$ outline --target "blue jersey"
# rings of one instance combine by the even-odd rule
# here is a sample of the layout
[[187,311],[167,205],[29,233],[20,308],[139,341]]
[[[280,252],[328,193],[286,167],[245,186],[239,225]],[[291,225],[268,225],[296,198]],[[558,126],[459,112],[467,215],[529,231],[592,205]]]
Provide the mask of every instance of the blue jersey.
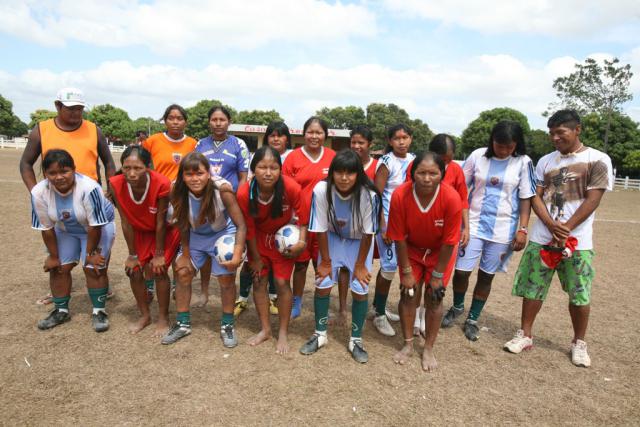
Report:
[[32,206],[32,228],[39,230],[48,230],[53,228],[73,234],[86,234],[89,226],[101,226],[114,221],[114,209],[112,204],[105,198],[101,187],[89,177],[76,173],[74,187],[66,194],[61,194],[46,179],[34,186],[31,192]]
[[249,152],[244,141],[232,135],[228,135],[228,137],[218,145],[215,144],[211,136],[201,139],[195,147],[195,151],[201,153],[206,157],[210,164],[212,175],[223,178],[231,184],[234,192],[237,191],[238,183],[238,173],[248,171],[250,157]]
[[382,200],[384,216],[388,221],[389,208],[392,194],[397,187],[405,182],[409,164],[415,159],[415,155],[412,153],[407,153],[406,157],[402,158],[397,157],[392,151],[382,156],[379,160],[376,167],[376,171],[383,165],[387,168],[389,173],[385,187],[382,193]]
[[309,225],[309,232],[324,232],[328,231],[335,234],[344,239],[361,239],[364,234],[376,234],[378,226],[379,201],[376,193],[370,190],[361,191],[360,199],[360,218],[355,219],[357,214],[353,204],[353,194],[343,198],[334,188],[332,192],[332,198],[337,230],[329,216],[326,192],[327,188],[327,181],[321,181],[314,187]]
[[[215,204],[215,219],[213,223],[209,223],[205,218],[204,224],[197,224],[201,209],[202,199],[195,196],[189,191],[189,222],[191,226],[191,233],[197,235],[210,237],[223,230],[233,223],[228,215],[221,199],[219,191],[217,187],[214,192]],[[226,182],[220,179],[215,179],[216,187]]]
[[519,218],[519,205],[520,199],[527,199],[535,196],[535,181],[533,165],[531,160],[527,155],[511,156],[505,159],[489,158],[485,157],[486,148],[481,148],[476,150],[468,157],[463,166],[466,183],[469,188],[469,228],[471,236],[499,243],[510,243],[513,239],[517,229]]

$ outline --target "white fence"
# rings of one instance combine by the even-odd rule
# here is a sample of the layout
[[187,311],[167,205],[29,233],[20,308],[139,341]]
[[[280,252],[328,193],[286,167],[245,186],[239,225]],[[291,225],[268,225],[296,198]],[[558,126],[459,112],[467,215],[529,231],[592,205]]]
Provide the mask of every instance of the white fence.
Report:
[[622,187],[623,189],[627,189],[640,190],[640,179],[631,179],[630,180],[628,176],[624,178],[615,178],[615,187]]
[[[23,149],[26,147],[27,142],[27,138],[18,137],[11,139],[7,139],[0,137],[0,148],[4,148]],[[120,152],[124,151],[125,147],[120,145],[109,144],[110,152]]]

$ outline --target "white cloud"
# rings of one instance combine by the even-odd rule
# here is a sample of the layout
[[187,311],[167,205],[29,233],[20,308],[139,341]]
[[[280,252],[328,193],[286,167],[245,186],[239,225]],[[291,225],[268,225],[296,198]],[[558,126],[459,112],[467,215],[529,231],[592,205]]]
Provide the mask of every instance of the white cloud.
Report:
[[0,31],[46,46],[62,46],[69,41],[79,41],[98,46],[118,47],[142,45],[167,55],[181,54],[191,47],[212,52],[235,48],[254,49],[272,42],[296,42],[312,44],[355,37],[370,37],[376,33],[375,15],[362,6],[338,2],[331,4],[316,0],[227,1],[223,0],[156,0],[152,3],[142,1],[116,0],[111,1],[89,0],[80,1],[72,0],[25,0],[16,4],[5,1],[0,4]]
[[441,22],[446,25],[455,25],[490,34],[519,33],[535,34],[574,38],[591,37],[605,37],[610,40],[627,42],[640,40],[640,2],[636,0],[617,0],[608,2],[600,0],[523,0],[519,1],[507,0],[494,0],[490,2],[471,0],[385,0],[385,6],[389,9],[405,16],[415,16]]
[[433,64],[421,69],[394,69],[373,63],[346,68],[332,68],[320,65],[300,65],[287,69],[268,66],[246,67],[224,67],[214,64],[201,69],[161,65],[135,66],[126,61],[105,62],[93,69],[55,73],[45,69],[24,71],[18,74],[0,72],[0,92],[14,103],[14,111],[24,119],[37,108],[52,108],[55,92],[62,86],[77,86],[83,89],[90,104],[110,103],[126,109],[133,118],[144,116],[159,117],[165,106],[175,101],[189,107],[201,99],[215,98],[241,109],[275,108],[294,126],[298,126],[310,115],[323,106],[367,105],[372,102],[394,103],[404,108],[414,117],[422,119],[434,130],[460,133],[482,110],[504,106],[513,107],[527,114],[533,127],[542,127],[544,122],[540,114],[555,97],[551,85],[554,78],[571,71],[576,60],[568,57],[557,58],[545,63],[527,64],[509,55],[482,55],[456,63]]

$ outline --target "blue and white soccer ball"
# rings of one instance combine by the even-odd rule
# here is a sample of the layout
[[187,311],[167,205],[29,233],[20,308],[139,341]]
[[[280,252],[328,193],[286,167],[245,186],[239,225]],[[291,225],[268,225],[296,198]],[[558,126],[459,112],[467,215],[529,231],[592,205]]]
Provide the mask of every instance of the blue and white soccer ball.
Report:
[[287,224],[278,230],[275,235],[275,243],[277,250],[282,254],[285,250],[298,243],[300,236],[300,231],[299,227],[293,224]]
[[[235,244],[235,235],[230,234],[220,237],[215,243],[213,253],[219,263],[231,261],[233,257]],[[244,260],[246,253],[246,247],[243,256]]]

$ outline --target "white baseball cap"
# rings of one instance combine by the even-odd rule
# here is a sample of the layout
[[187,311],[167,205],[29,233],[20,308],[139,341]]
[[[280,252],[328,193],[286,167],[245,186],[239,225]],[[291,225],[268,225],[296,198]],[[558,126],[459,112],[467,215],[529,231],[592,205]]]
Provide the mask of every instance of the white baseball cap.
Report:
[[61,102],[65,107],[79,106],[79,105],[84,107],[86,105],[84,95],[81,90],[76,88],[68,87],[59,90],[56,97],[56,101]]

